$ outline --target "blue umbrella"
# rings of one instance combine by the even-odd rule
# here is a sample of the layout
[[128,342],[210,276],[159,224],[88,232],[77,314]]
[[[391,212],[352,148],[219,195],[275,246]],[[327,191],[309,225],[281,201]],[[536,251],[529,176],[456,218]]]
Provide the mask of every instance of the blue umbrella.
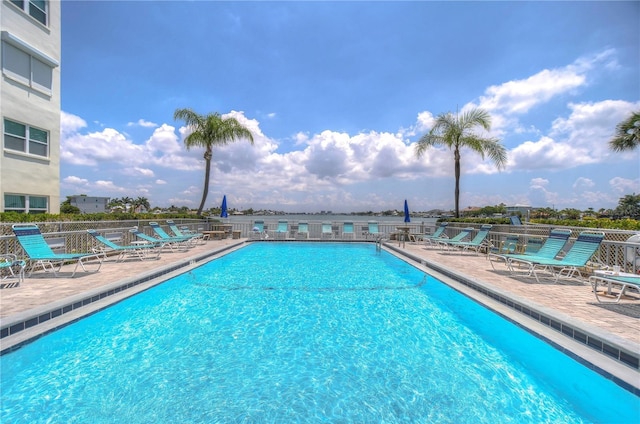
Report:
[[221,212],[220,217],[225,218],[229,217],[228,216],[227,206],[226,195],[224,195],[222,202],[221,208]]
[[405,198],[404,207],[404,222],[406,223],[410,222],[410,216],[408,204],[406,199]]

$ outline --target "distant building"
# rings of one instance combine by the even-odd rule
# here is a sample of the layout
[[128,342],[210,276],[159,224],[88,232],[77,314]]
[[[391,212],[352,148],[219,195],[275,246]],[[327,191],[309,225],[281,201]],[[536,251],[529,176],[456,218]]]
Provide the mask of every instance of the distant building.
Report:
[[529,217],[530,213],[534,208],[530,206],[526,205],[515,205],[513,206],[506,206],[506,214],[507,216],[514,215],[518,215],[522,217],[527,218]]
[[0,3],[0,17],[1,39],[0,50],[2,73],[0,84],[0,110],[2,129],[2,145],[0,149],[0,212],[11,211],[26,213],[60,213],[60,117],[61,1],[10,0]]
[[81,213],[91,213],[110,212],[107,206],[110,200],[110,197],[100,197],[82,196],[69,196],[70,205],[76,207],[80,209]]

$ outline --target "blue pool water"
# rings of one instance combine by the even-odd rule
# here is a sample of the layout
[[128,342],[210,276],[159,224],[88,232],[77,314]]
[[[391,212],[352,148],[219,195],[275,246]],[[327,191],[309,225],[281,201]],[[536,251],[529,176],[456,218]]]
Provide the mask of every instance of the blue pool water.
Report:
[[629,393],[403,261],[368,244],[259,243],[248,246],[46,336],[0,358],[2,390],[1,423],[212,423],[217,422],[330,423],[575,423],[588,422],[637,423],[640,417],[640,399]]

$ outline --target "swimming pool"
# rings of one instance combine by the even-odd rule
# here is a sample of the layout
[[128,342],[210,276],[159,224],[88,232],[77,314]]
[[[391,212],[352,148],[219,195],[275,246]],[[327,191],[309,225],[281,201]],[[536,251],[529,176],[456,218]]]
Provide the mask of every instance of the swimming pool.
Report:
[[640,406],[638,398],[403,261],[368,244],[298,243],[255,243],[209,263],[42,338],[0,358],[2,385],[2,422],[115,422],[212,422],[620,422],[637,422]]

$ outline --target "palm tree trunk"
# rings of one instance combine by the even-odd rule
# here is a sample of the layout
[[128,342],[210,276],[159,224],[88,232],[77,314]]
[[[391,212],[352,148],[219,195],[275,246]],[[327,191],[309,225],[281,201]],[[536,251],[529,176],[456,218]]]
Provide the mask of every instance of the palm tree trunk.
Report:
[[209,187],[210,170],[211,164],[211,160],[212,156],[210,148],[208,148],[205,153],[204,157],[205,161],[205,175],[203,193],[201,202],[197,212],[198,217],[202,216],[202,211],[204,207],[208,193]]
[[455,174],[455,217],[459,219],[459,206],[460,184],[460,151],[456,148],[454,152]]

